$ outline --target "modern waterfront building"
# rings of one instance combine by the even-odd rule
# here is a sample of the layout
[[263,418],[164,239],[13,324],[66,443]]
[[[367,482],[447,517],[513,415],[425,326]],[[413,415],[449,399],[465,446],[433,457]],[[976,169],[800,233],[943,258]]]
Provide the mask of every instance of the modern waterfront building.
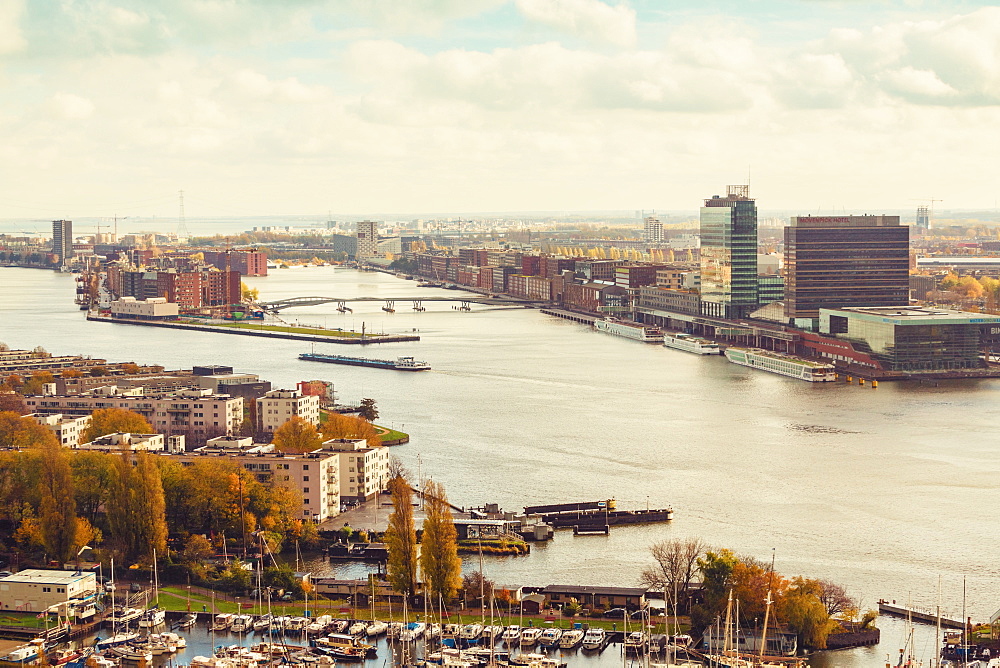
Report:
[[58,609],[60,613],[80,617],[88,617],[94,614],[97,595],[96,573],[85,571],[26,569],[13,574],[0,577],[0,610],[39,613]]
[[357,222],[357,241],[356,256],[358,260],[365,260],[376,256],[378,252],[378,243],[377,222],[365,220]]
[[342,499],[361,502],[373,498],[375,494],[386,489],[389,481],[389,450],[385,447],[369,447],[365,439],[331,439],[323,443],[323,450],[337,452],[340,458],[340,495]]
[[744,317],[758,305],[757,236],[757,208],[754,200],[749,197],[749,185],[728,186],[726,197],[716,195],[706,201],[700,211],[700,247],[702,313],[707,316],[735,319]]
[[110,303],[111,318],[153,321],[160,320],[177,320],[179,313],[179,307],[177,303],[168,302],[166,298],[162,297],[149,298],[145,300],[138,300],[133,297],[123,297]]
[[298,389],[291,390],[279,389],[268,392],[262,397],[256,400],[257,410],[257,421],[258,431],[272,433],[295,415],[316,426],[320,424],[320,401],[318,396],[305,395]]
[[909,305],[909,227],[900,224],[899,216],[875,215],[849,215],[851,216],[792,217],[790,225],[785,228],[785,315],[794,320],[815,320],[821,308],[903,306]]
[[852,344],[854,350],[868,354],[886,370],[905,372],[935,372],[982,368],[984,364],[980,357],[981,349],[981,332],[983,325],[1000,323],[1000,316],[923,307],[867,308],[820,309],[820,333],[835,336]]
[[67,263],[73,255],[73,220],[52,220],[52,252],[59,256],[59,264],[63,265]]

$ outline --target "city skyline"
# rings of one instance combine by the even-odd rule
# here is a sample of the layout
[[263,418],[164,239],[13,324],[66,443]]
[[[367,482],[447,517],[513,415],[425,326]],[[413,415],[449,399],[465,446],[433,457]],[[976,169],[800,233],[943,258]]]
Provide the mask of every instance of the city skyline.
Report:
[[418,3],[371,2],[221,3],[84,2],[60,6],[11,0],[0,5],[0,79],[5,111],[0,120],[5,140],[0,218],[72,218],[139,215],[178,216],[177,190],[184,190],[190,218],[289,214],[313,211],[559,211],[696,209],[699,199],[747,179],[763,210],[909,210],[933,198],[941,209],[991,209],[997,205],[988,137],[1000,118],[1000,9],[976,2],[831,2],[782,0],[701,4],[580,0],[441,0]]

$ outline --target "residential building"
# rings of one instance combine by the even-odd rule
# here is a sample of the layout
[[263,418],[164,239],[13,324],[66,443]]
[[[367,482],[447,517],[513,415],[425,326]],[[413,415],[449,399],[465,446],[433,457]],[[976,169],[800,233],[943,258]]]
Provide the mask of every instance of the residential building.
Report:
[[822,308],[900,306],[909,305],[909,227],[900,224],[899,216],[875,215],[849,215],[851,216],[792,217],[789,226],[785,228],[785,314],[792,319],[817,319]]
[[140,320],[176,320],[179,314],[179,304],[168,302],[166,298],[156,297],[140,300],[133,297],[124,297],[118,300],[111,302],[110,307],[112,318]]
[[361,502],[373,498],[375,494],[386,489],[389,481],[389,465],[390,457],[388,449],[384,447],[369,447],[365,439],[331,439],[323,443],[323,450],[337,452],[340,458],[340,495],[342,499]]
[[[166,438],[161,434],[136,434],[120,432],[116,432],[99,437],[92,441],[80,444],[77,449],[86,450],[93,450],[107,453],[111,452],[132,451],[163,452],[166,448]],[[180,451],[184,450],[182,441]],[[170,438],[178,438],[183,439],[183,436]],[[177,444],[177,440],[171,443]]]
[[295,415],[318,427],[320,421],[320,401],[318,396],[305,395],[298,389],[291,390],[279,389],[268,392],[262,397],[256,400],[257,410],[257,427],[260,432],[272,433]]
[[60,266],[65,264],[74,256],[73,245],[72,221],[66,220],[58,220],[52,222],[52,253],[58,256]]
[[363,260],[375,257],[378,252],[378,235],[376,222],[365,220],[357,223],[356,232],[357,243],[356,256],[358,260]]
[[240,250],[228,249],[224,251],[204,251],[203,255],[206,263],[210,264],[223,271],[235,271],[244,276],[267,276],[267,254],[256,250]]
[[208,390],[187,390],[158,394],[146,394],[141,387],[123,390],[111,385],[105,392],[99,389],[85,394],[25,397],[25,402],[29,410],[35,413],[53,414],[57,413],[79,416],[90,415],[94,410],[106,408],[123,408],[140,414],[149,422],[156,432],[168,435],[182,433],[198,440],[237,431],[243,422],[243,399],[226,395],[211,394]]
[[757,210],[755,202],[749,195],[749,185],[728,186],[725,198],[717,195],[705,201],[700,213],[701,298],[703,315],[732,319],[742,318],[758,305],[757,282]]
[[92,419],[90,415],[76,417],[59,414],[33,414],[25,416],[32,418],[39,424],[46,427],[52,431],[63,447],[76,448],[81,441],[83,434],[90,425]]
[[887,370],[913,373],[982,368],[985,364],[981,358],[981,330],[984,325],[1000,323],[1000,316],[923,307],[854,307],[838,309],[820,309],[819,324],[820,332],[851,343],[855,350],[869,355]]
[[292,490],[301,497],[302,504],[300,514],[301,519],[321,522],[340,513],[341,504],[339,476],[340,454],[320,449],[306,453],[296,454],[277,452],[272,444],[255,444],[252,438],[220,437],[209,440],[205,446],[192,451],[164,454],[188,467],[200,461],[225,457],[243,467],[263,483],[273,482]]
[[644,219],[643,239],[647,242],[655,244],[663,243],[665,241],[664,228],[662,222],[654,216],[649,216]]
[[0,577],[0,610],[41,613],[51,610],[81,618],[91,617],[95,612],[95,605],[97,598],[97,581],[95,572],[85,571],[26,569],[13,574]]

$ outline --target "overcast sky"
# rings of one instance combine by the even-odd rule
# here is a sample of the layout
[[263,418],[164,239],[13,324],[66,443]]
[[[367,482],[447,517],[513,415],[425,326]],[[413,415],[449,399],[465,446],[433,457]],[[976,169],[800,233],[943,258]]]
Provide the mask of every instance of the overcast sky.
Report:
[[995,207],[1000,143],[1000,8],[966,1],[641,0],[0,0],[0,218],[177,214],[177,191],[185,190],[187,216],[343,212],[695,209],[703,198],[748,179],[762,209],[913,209],[916,198],[941,198],[940,208]]

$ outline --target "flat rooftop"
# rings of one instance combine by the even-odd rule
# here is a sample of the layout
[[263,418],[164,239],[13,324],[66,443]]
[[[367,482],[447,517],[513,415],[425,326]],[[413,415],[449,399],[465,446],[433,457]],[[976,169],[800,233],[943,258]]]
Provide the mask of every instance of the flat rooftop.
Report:
[[9,583],[14,582],[44,584],[67,585],[88,578],[97,578],[93,572],[58,570],[30,569],[26,569],[17,573],[1,578],[4,582]]
[[827,314],[852,317],[904,325],[913,325],[930,323],[943,324],[971,324],[1000,323],[1000,316],[930,307],[908,306],[910,307],[848,307],[837,309],[820,309],[821,314]]

